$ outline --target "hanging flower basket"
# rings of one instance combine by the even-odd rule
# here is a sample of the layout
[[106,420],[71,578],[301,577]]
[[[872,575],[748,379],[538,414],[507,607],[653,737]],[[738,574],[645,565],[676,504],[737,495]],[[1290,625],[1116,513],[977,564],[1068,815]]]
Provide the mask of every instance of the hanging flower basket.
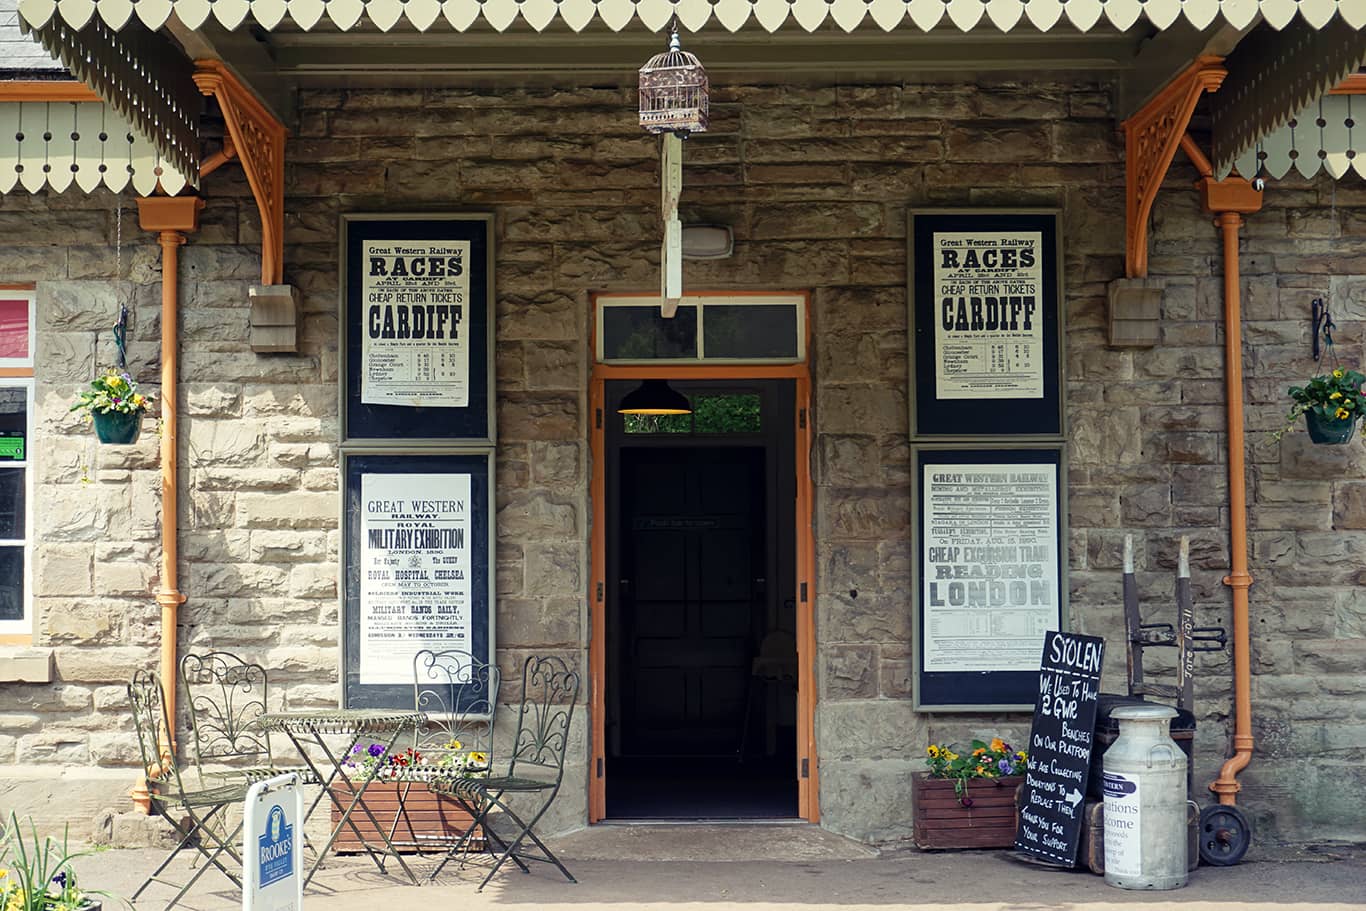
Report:
[[102,443],[127,445],[136,442],[140,434],[142,418],[150,403],[150,398],[138,392],[136,383],[127,373],[111,368],[91,382],[90,388],[79,393],[70,407],[69,411],[86,411],[93,421],[98,438]]
[[1366,418],[1366,395],[1363,391],[1366,376],[1357,371],[1339,367],[1326,374],[1313,377],[1304,387],[1290,387],[1289,394],[1294,403],[1286,417],[1287,425],[1275,435],[1276,439],[1292,428],[1303,414],[1311,440],[1318,444],[1343,444],[1352,439],[1357,424]]
[[1341,419],[1326,417],[1312,410],[1305,412],[1306,426],[1310,439],[1316,444],[1344,444],[1350,441],[1354,435],[1357,422],[1354,418]]
[[136,443],[140,435],[142,419],[142,412],[97,412],[91,413],[97,437],[101,443],[125,445]]

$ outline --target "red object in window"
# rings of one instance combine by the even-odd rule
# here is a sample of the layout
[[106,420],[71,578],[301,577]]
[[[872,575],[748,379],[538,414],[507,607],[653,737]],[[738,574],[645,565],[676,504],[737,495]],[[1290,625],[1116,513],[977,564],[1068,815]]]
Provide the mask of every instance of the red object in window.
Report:
[[25,299],[11,300],[0,299],[0,358],[26,359],[30,357],[29,344],[29,301]]

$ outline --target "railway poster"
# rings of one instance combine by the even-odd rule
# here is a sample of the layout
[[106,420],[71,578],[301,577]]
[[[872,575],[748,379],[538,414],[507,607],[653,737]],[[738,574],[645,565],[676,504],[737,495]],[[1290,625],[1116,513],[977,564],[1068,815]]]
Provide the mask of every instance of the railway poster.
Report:
[[936,305],[935,346],[936,396],[940,399],[1041,399],[1045,396],[1044,373],[1045,363],[1043,314],[1041,304],[1043,289],[1043,233],[1036,231],[977,232],[935,231],[932,238],[933,290]]
[[414,654],[421,649],[471,649],[473,613],[471,543],[471,474],[390,474],[370,473],[361,475],[359,564],[360,580],[359,641],[359,684],[412,684]]
[[361,325],[361,402],[368,404],[465,408],[470,404],[470,349],[466,317],[470,299],[471,242],[462,240],[366,240],[362,246]]
[[1036,671],[1044,633],[1059,622],[1058,467],[1052,464],[935,463],[922,465],[922,544],[923,670],[933,672]]

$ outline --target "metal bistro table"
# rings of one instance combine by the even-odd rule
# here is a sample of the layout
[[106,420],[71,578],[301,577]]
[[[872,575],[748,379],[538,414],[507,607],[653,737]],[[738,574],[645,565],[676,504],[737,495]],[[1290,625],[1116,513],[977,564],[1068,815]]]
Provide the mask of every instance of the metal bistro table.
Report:
[[[395,848],[390,837],[363,800],[364,793],[380,769],[375,766],[356,776],[347,775],[343,768],[355,745],[365,738],[384,745],[386,755],[390,752],[402,732],[425,722],[426,714],[409,711],[361,709],[329,710],[265,713],[258,720],[264,730],[284,733],[292,742],[305,763],[322,784],[322,791],[311,804],[306,815],[310,817],[326,795],[341,813],[341,818],[320,850],[304,881],[306,887],[322,865],[331,847],[345,826],[349,826],[381,873],[385,872],[385,858],[392,855],[413,884],[418,885],[417,878]],[[366,815],[384,843],[382,850],[371,844],[351,818],[357,808]],[[329,735],[345,735],[348,739],[346,747],[337,754],[329,747],[325,738]],[[326,775],[320,768],[307,746],[315,746],[332,769]],[[339,779],[350,794],[350,803],[344,803],[346,794],[334,794],[332,784]]]

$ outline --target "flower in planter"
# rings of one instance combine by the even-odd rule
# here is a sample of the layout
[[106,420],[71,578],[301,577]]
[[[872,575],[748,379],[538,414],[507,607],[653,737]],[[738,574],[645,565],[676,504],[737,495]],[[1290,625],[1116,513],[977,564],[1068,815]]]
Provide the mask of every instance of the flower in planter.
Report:
[[12,812],[6,826],[0,832],[0,911],[76,911],[97,906],[91,896],[104,896],[100,893],[80,889],[71,861],[82,854],[70,853],[65,835],[60,842],[50,837],[40,840],[32,820],[27,820],[27,832]]
[[1313,377],[1306,385],[1289,387],[1288,393],[1294,403],[1286,416],[1286,426],[1273,436],[1277,440],[1292,428],[1302,414],[1310,422],[1316,421],[1321,425],[1342,429],[1350,432],[1358,421],[1366,419],[1366,396],[1362,390],[1366,376],[1357,371],[1338,367],[1327,374]]
[[393,753],[386,752],[384,744],[372,743],[367,747],[356,743],[344,763],[345,767],[356,769],[379,780],[401,781],[406,780],[426,780],[440,776],[482,777],[488,774],[489,758],[484,752],[464,749],[459,741],[453,740],[443,746],[424,751],[409,748]]
[[70,407],[70,411],[87,411],[92,415],[113,413],[140,414],[147,410],[151,402],[150,398],[137,391],[137,384],[128,373],[111,368],[91,382],[90,388],[79,393]]
[[1016,751],[999,737],[988,742],[973,740],[969,748],[961,754],[951,745],[931,744],[927,749],[926,763],[929,768],[930,777],[955,780],[954,789],[961,805],[969,807],[973,804],[968,794],[968,781],[975,778],[991,779],[1024,774],[1028,755],[1023,751]]

